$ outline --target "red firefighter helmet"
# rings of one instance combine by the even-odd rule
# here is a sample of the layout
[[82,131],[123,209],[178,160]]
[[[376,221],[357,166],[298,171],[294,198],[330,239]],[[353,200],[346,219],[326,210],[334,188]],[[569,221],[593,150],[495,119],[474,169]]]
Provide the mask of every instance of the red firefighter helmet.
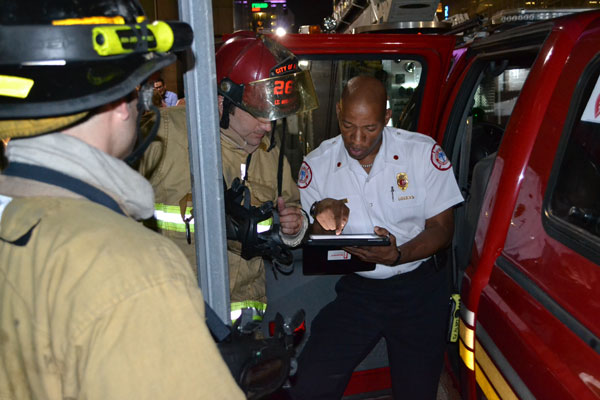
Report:
[[318,107],[318,102],[309,72],[299,69],[297,58],[290,51],[267,36],[257,35],[251,32],[239,32],[224,43],[216,53],[216,61],[218,92],[236,106],[250,113],[255,117],[276,120],[300,112],[312,110]]

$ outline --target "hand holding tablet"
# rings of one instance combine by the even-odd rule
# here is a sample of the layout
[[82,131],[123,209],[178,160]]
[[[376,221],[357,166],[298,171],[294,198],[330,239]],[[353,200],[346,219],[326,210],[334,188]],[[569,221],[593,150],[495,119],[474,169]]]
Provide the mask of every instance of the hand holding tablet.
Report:
[[366,234],[343,234],[339,235],[327,234],[310,234],[306,244],[310,246],[324,246],[332,248],[336,247],[359,246],[386,246],[390,245],[390,241],[389,236],[381,236],[374,234],[364,233]]

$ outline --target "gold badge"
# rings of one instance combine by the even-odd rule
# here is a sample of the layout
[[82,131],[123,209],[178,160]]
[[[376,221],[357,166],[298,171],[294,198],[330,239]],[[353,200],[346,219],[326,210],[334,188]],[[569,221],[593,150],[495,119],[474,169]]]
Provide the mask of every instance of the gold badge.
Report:
[[396,176],[397,182],[397,186],[403,191],[405,191],[407,189],[408,185],[408,178],[406,173],[398,173]]

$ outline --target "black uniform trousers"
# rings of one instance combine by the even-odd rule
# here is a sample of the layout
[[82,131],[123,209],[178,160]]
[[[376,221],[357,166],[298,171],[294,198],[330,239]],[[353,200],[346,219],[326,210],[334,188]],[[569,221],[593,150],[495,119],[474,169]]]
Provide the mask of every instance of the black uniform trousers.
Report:
[[443,366],[443,358],[446,345],[446,325],[448,314],[449,291],[447,270],[437,271],[432,257],[420,265],[416,270],[386,279],[369,279],[353,274],[342,277],[336,285],[337,297],[320,311],[312,322],[310,336],[299,358],[298,370],[295,383],[291,391],[293,398],[300,400],[325,399],[341,399],[355,367],[366,357],[382,337],[386,338],[394,399],[424,400],[436,398],[438,383]]

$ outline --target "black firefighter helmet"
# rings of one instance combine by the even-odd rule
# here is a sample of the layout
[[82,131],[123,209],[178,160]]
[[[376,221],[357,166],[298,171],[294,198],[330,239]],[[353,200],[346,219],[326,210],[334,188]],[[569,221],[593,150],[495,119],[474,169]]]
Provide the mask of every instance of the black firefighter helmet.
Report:
[[89,1],[67,0],[0,0],[0,55],[0,138],[37,135],[59,129],[84,117],[87,111],[127,96],[155,72],[174,62],[176,58],[171,52],[182,50],[191,44],[193,33],[188,24],[177,21],[162,21],[148,22],[137,0],[109,0]]

